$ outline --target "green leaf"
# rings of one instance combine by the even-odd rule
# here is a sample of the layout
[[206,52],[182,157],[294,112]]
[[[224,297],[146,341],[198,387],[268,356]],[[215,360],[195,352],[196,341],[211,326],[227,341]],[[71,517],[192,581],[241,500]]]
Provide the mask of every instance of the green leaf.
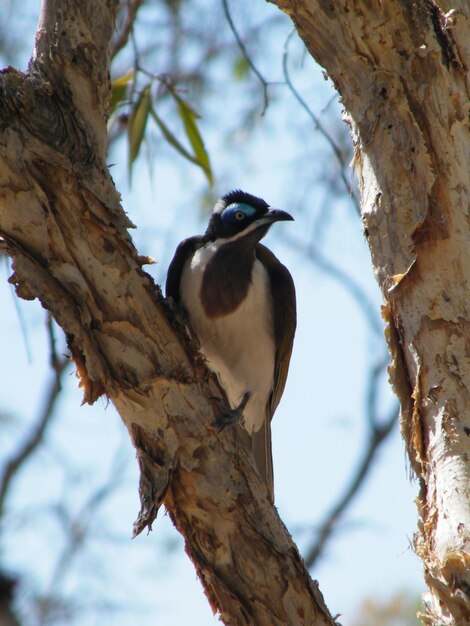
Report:
[[249,74],[250,66],[245,56],[240,56],[236,61],[233,68],[233,73],[234,77],[237,81],[241,81]]
[[131,175],[132,169],[132,165],[139,153],[140,147],[143,139],[148,118],[151,107],[151,102],[150,85],[147,85],[142,91],[138,100],[131,112],[128,129],[129,153],[129,178]]
[[213,177],[209,157],[204,144],[203,140],[196,123],[197,115],[189,105],[177,94],[173,90],[169,90],[177,103],[178,111],[183,122],[186,134],[193,149],[196,162],[203,170],[210,185],[213,186]]
[[112,82],[111,88],[110,113],[114,111],[119,103],[123,100],[126,94],[128,84],[132,80],[134,76],[134,72],[130,71]]
[[171,145],[185,158],[193,163],[199,165],[196,159],[178,140],[165,123],[159,116],[153,107],[151,107],[150,112],[151,115],[159,127],[163,135],[167,142]]

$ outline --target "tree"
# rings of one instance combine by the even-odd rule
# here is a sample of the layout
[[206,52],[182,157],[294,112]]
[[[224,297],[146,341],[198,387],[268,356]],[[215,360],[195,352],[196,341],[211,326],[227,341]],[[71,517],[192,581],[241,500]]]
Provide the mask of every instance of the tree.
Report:
[[[185,540],[213,606],[239,623],[297,623],[333,623],[274,512],[265,504],[261,485],[253,482],[250,461],[228,433],[219,435],[208,426],[218,408],[207,401],[221,392],[197,358],[194,343],[188,340],[140,267],[147,260],[137,256],[125,229],[130,224],[120,211],[117,196],[105,167],[108,83],[106,53],[111,33],[114,5],[95,7],[85,2],[80,10],[68,3],[48,2],[44,6],[34,62],[26,76],[10,69],[2,75],[3,162],[4,190],[1,225],[6,248],[14,260],[14,282],[21,297],[39,297],[65,330],[87,402],[106,392],[119,409],[137,448],[142,472],[141,491],[143,503],[138,530],[152,523],[162,499]],[[416,270],[423,261],[411,248],[412,236],[402,238],[401,228],[414,226],[399,222],[402,195],[389,181],[408,181],[406,199],[420,198],[421,222],[415,246],[430,256],[429,242],[435,226],[448,231],[436,217],[437,208],[426,212],[433,174],[423,140],[431,141],[430,129],[414,125],[421,103],[404,110],[401,97],[411,101],[410,89],[394,83],[404,75],[400,53],[426,66],[411,39],[419,23],[426,46],[442,47],[446,28],[438,29],[440,14],[423,2],[421,8],[394,8],[402,39],[399,47],[385,35],[391,31],[392,17],[382,23],[383,14],[370,9],[355,12],[312,2],[294,6],[292,16],[311,51],[330,72],[351,116],[356,142],[356,161],[361,177],[365,221],[382,286],[395,288],[385,294],[397,369],[396,381],[405,415],[412,415],[408,428],[413,465],[427,487],[435,485],[426,475],[424,428],[433,413],[425,401],[429,394],[429,337],[422,336],[410,352],[408,334],[414,327],[405,312],[419,310],[406,288],[417,298],[418,286],[434,286]],[[443,566],[449,586],[431,585],[457,621],[467,609],[458,583],[465,576],[463,552],[455,550]],[[381,36],[379,49],[354,55],[359,71],[346,71],[341,63],[355,51],[353,34],[359,26],[365,42]],[[379,147],[410,146],[412,175],[398,159],[387,158],[385,167],[378,157]],[[423,539],[430,539],[434,508],[423,512]],[[411,127],[414,145],[394,127],[397,110],[402,128]],[[436,575],[428,540],[422,544],[430,574]],[[440,407],[442,388],[433,385],[431,398]],[[392,244],[384,250],[380,247],[386,226]],[[457,15],[455,27],[460,38],[465,17]],[[429,619],[439,620],[437,603],[429,608]],[[380,119],[388,115],[392,123],[384,131]],[[413,380],[411,364],[419,357],[419,367]],[[315,617],[314,598],[319,604],[321,617]],[[462,445],[458,430],[451,445]],[[441,199],[443,181],[433,189]],[[452,288],[442,290],[457,302]],[[368,27],[378,21],[381,27],[370,32]],[[464,343],[454,340],[454,353]],[[364,93],[369,97],[364,116]],[[465,520],[459,532],[462,538],[466,528]],[[223,467],[235,468],[228,476]],[[453,378],[462,374],[453,367]],[[397,213],[392,225],[388,216]],[[431,337],[436,330],[424,329]]]
[[[232,433],[218,433],[211,425],[220,407],[209,400],[222,393],[197,356],[195,344],[170,326],[171,312],[162,301],[160,292],[140,268],[148,260],[139,258],[125,229],[131,225],[119,206],[119,200],[105,165],[107,140],[106,127],[109,90],[108,49],[117,4],[113,1],[102,5],[54,1],[43,4],[34,58],[25,76],[10,68],[3,73],[3,118],[7,124],[2,172],[8,189],[2,208],[2,232],[6,248],[15,263],[12,280],[21,298],[38,298],[63,328],[84,390],[84,401],[92,403],[105,392],[117,407],[136,447],[141,471],[141,513],[136,523],[136,533],[152,523],[163,500],[176,527],[185,535],[187,553],[191,556],[214,610],[239,623],[286,623],[299,614],[310,623],[333,624],[333,620],[274,509],[268,505],[261,482],[252,479],[252,460],[237,446]],[[234,467],[234,472],[226,473],[223,467]]]
[[430,624],[464,624],[470,620],[469,580],[470,503],[468,486],[470,475],[468,404],[469,373],[466,357],[468,315],[467,311],[466,272],[468,265],[467,229],[469,136],[468,9],[465,3],[430,2],[369,4],[320,2],[294,3],[280,0],[277,4],[290,15],[311,54],[325,67],[337,87],[349,117],[355,148],[355,164],[359,175],[365,233],[369,242],[374,268],[385,299],[383,314],[388,323],[388,339],[393,358],[390,376],[401,403],[402,429],[411,463],[420,483],[418,502],[420,521],[415,546],[425,566],[425,578],[430,590],[424,621]]

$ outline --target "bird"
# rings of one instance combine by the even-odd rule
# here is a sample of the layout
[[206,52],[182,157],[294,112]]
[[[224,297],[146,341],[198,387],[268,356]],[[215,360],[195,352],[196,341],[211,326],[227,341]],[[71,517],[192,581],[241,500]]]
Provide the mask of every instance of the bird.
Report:
[[296,296],[294,283],[289,271],[265,245],[259,243],[274,223],[294,219],[288,212],[271,207],[263,199],[237,189],[221,197],[215,204],[205,234],[189,237],[180,243],[168,268],[165,293],[182,311],[199,341],[200,349],[210,370],[214,371],[231,407],[215,422],[221,429],[237,423],[240,436],[251,448],[257,470],[265,482],[269,500],[274,504],[274,483],[271,438],[271,421],[283,393],[288,373],[296,326]]

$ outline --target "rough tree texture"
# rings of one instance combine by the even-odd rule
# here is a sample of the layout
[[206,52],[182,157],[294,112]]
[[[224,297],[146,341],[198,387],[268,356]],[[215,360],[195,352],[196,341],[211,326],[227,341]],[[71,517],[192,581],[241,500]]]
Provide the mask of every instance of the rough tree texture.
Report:
[[417,501],[420,519],[414,545],[424,564],[425,578],[429,588],[424,622],[440,626],[470,624],[470,218],[470,128],[470,7],[467,1],[416,0],[412,2],[367,0],[276,0],[276,4],[290,15],[311,54],[328,72],[337,87],[350,120],[356,151],[355,163],[361,188],[364,229],[369,241],[375,271],[385,298],[384,317],[388,323],[387,334],[393,359],[390,375],[402,406],[402,429],[413,469],[419,478],[420,490]]
[[105,165],[106,149],[106,110],[109,93],[108,48],[114,25],[115,0],[44,0],[33,60],[26,75],[9,68],[0,73],[0,236],[14,263],[12,280],[21,298],[38,298],[64,329],[87,403],[105,394],[112,399],[128,428],[136,448],[141,471],[142,510],[136,524],[136,533],[152,524],[162,500],[182,535],[212,606],[227,624],[278,626],[289,624],[334,625],[316,584],[310,578],[291,539],[267,497],[249,456],[238,448],[232,432],[218,433],[211,426],[219,406],[207,400],[222,393],[195,355],[195,349],[182,332],[175,334],[160,292],[144,272],[126,229],[131,225],[120,207],[119,198]]

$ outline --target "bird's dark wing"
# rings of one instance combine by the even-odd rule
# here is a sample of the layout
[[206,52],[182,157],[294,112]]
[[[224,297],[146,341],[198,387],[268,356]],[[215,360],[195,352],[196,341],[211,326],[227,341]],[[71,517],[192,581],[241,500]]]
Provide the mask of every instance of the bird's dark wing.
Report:
[[282,396],[286,382],[296,325],[296,300],[294,283],[290,274],[286,267],[282,265],[272,252],[262,244],[258,244],[256,248],[256,256],[268,272],[273,304],[273,317],[275,348],[275,360],[273,389],[266,407],[266,417],[260,430],[252,434],[252,450],[258,470],[266,482],[270,501],[274,503],[274,484],[271,442],[271,427],[270,422]]
[[165,291],[167,297],[172,297],[177,304],[180,300],[180,284],[183,268],[187,260],[193,255],[196,250],[204,244],[204,238],[201,236],[195,236],[183,240],[178,246],[168,269]]
[[289,271],[275,256],[270,250],[261,244],[257,244],[256,255],[267,271],[270,279],[271,293],[273,301],[273,315],[275,342],[275,365],[273,389],[267,410],[268,419],[271,419],[279,403],[283,393],[287,377],[296,327],[296,297],[294,283]]

